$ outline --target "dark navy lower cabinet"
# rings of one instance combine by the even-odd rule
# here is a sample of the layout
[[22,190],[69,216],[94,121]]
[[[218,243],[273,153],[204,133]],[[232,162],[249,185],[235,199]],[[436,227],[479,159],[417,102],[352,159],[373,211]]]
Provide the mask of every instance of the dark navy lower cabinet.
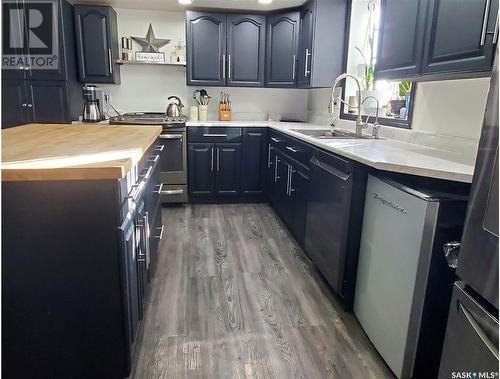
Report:
[[188,148],[188,186],[190,195],[196,197],[210,197],[214,195],[215,188],[214,177],[214,145],[210,143],[189,143]]
[[266,177],[266,167],[269,156],[267,136],[267,128],[244,128],[243,133],[241,169],[242,174],[241,179],[241,190],[243,195],[248,196],[254,196],[263,197],[265,193]]
[[215,182],[215,192],[217,196],[228,196],[235,197],[240,195],[241,189],[240,179],[241,175],[241,168],[240,164],[241,160],[241,144],[237,143],[220,143],[214,145],[214,155],[215,160],[214,164]]

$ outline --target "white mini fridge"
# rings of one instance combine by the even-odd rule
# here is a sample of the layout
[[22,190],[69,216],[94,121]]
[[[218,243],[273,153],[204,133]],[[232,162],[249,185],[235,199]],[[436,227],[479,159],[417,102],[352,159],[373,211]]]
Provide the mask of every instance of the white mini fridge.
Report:
[[[429,378],[437,376],[454,278],[454,268],[449,266],[443,251],[443,245],[460,240],[467,203],[466,188],[458,186],[453,193],[448,193],[449,186],[431,181],[426,184],[432,188],[422,189],[420,184],[397,182],[391,179],[369,175],[368,178],[354,302],[354,312],[364,330],[375,347],[398,378]],[[427,181],[423,179],[412,181],[418,183]]]

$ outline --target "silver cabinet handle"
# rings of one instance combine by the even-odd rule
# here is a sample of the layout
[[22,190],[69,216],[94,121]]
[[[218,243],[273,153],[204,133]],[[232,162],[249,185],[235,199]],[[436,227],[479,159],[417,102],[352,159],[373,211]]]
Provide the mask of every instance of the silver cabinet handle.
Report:
[[292,76],[293,80],[295,80],[296,75],[295,70],[296,72],[296,56],[294,53],[293,58],[293,62],[292,71],[293,69]]
[[26,71],[30,70],[30,66],[24,66],[24,70]]
[[28,103],[27,106],[28,108],[32,108],[33,105],[30,103]]
[[278,175],[278,164],[280,161],[277,155],[275,158],[274,179],[274,182],[277,183],[277,180],[281,178]]
[[280,143],[281,141],[282,140],[272,137],[271,138],[271,139],[273,142]]
[[147,161],[154,164],[155,163],[160,159],[160,155],[158,154],[153,158],[151,158]]
[[113,67],[112,56],[111,49],[108,49],[109,68],[110,74],[113,74]]
[[494,32],[493,43],[495,44],[497,42],[499,31],[499,16],[497,13],[497,17],[496,19]]
[[484,15],[482,28],[481,35],[480,46],[482,46],[485,44],[485,40],[487,32],[488,21],[489,17],[490,7],[491,0],[487,0],[486,3]]
[[289,146],[287,146],[286,149],[294,153],[300,152],[299,151],[299,150]]
[[268,144],[268,162],[267,166],[269,169],[272,164],[271,156],[271,152],[273,149],[274,148],[270,145],[272,144]]
[[165,146],[163,145],[159,145],[155,147],[154,151],[161,151],[159,152],[163,151]]
[[286,195],[289,196],[290,196],[289,190],[290,186],[290,170],[291,166],[289,165],[287,165],[287,174],[286,191]]
[[23,65],[19,65],[21,66],[18,66],[18,70],[24,70],[24,66]]
[[160,137],[160,139],[181,139],[182,141],[183,136],[182,134],[161,134]]
[[220,170],[220,148],[217,148],[217,172],[221,171]]
[[164,229],[164,225],[161,225],[163,226],[157,228],[157,230],[160,230],[160,234],[154,237],[157,239],[162,240],[163,238]]
[[223,56],[222,62],[223,66],[222,70],[223,78],[224,80],[226,77],[226,56],[224,53]]
[[146,172],[142,177],[144,180],[148,180],[152,172],[153,168],[153,166],[149,166]]
[[498,361],[499,354],[498,350],[494,344],[490,341],[488,337],[474,317],[465,307],[462,303],[458,302],[458,307],[464,314],[467,320],[478,336],[486,346],[488,349],[495,357]]
[[209,133],[205,133],[204,132],[203,137],[227,137],[227,134],[217,134]]
[[184,190],[182,189],[179,189],[175,190],[166,190],[161,192],[162,195],[180,195],[184,193]]
[[295,193],[295,189],[293,189],[292,184],[293,178],[293,174],[296,172],[290,164],[289,169],[289,181],[288,192],[288,196],[291,196],[294,191]]
[[145,247],[146,255],[146,267],[149,268],[150,264],[150,251],[149,240],[150,234],[149,217],[149,213],[145,211],[144,220],[145,230],[146,234],[144,243]]
[[158,194],[162,194],[163,193],[162,188],[163,190],[163,185],[165,184],[161,183],[159,185],[155,185],[159,187],[157,191],[153,191]]
[[211,151],[211,170],[213,173],[214,169],[214,149],[212,146]]
[[27,103],[23,103],[22,106],[23,107],[27,107]]
[[305,74],[304,74],[306,78],[310,73],[309,69],[308,71],[309,61],[309,56],[312,54],[308,51],[310,50],[307,47],[305,54]]
[[231,79],[231,54],[229,54],[228,57],[228,78]]

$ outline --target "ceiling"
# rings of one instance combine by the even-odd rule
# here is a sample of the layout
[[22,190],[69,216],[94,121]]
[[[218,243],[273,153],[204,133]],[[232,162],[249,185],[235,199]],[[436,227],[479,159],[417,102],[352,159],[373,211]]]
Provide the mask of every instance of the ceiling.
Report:
[[273,0],[271,4],[261,4],[256,0],[192,0],[192,4],[188,6],[178,4],[178,0],[77,0],[69,0],[81,4],[91,4],[110,5],[116,8],[138,9],[145,10],[183,11],[187,9],[206,9],[210,8],[219,9],[244,10],[263,11],[279,9],[298,6],[304,4],[307,0]]

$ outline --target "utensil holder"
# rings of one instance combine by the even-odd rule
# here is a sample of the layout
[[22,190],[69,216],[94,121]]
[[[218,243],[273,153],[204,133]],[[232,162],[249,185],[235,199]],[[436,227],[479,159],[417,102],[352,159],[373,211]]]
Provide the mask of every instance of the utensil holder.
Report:
[[197,108],[199,108],[199,121],[207,121],[208,119],[208,106],[206,105],[201,105]]
[[232,119],[232,113],[231,111],[227,111],[219,110],[219,121],[231,121]]
[[194,122],[198,121],[199,117],[199,110],[197,106],[191,106],[190,109],[190,114],[189,119]]

